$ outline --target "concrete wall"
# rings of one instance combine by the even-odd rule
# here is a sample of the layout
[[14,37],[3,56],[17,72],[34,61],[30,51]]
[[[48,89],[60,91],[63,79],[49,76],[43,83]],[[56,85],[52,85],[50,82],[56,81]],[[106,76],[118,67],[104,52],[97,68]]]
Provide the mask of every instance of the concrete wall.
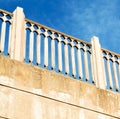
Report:
[[50,71],[21,62],[15,61],[3,56],[0,56],[0,119],[56,119],[119,119],[120,117],[120,94],[105,90],[104,90],[97,88],[93,85],[76,80],[60,74],[56,74],[55,72]]

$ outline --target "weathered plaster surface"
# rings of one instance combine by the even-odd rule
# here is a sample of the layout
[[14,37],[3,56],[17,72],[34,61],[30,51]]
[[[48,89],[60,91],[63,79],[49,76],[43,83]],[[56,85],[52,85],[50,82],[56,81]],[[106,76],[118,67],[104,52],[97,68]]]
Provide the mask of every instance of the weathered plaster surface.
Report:
[[12,119],[116,119],[120,117],[120,94],[105,90],[99,89],[92,85],[64,76],[60,74],[56,74],[55,72],[50,71],[29,65],[25,63],[20,62],[11,60],[10,59],[3,56],[0,56],[0,115],[0,119],[4,117]]

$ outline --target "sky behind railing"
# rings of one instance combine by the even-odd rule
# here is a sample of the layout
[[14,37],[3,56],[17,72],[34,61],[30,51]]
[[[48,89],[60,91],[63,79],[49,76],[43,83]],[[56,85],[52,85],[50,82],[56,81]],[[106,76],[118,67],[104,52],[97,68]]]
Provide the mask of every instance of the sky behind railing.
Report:
[[27,18],[50,27],[63,32],[72,36],[82,39],[82,40],[90,42],[92,36],[98,36],[100,40],[101,46],[109,50],[113,51],[117,53],[120,53],[120,8],[120,0],[69,0],[0,0],[0,9],[2,9],[6,10],[10,12],[13,12],[17,6],[21,7],[25,10],[24,11],[26,18]]

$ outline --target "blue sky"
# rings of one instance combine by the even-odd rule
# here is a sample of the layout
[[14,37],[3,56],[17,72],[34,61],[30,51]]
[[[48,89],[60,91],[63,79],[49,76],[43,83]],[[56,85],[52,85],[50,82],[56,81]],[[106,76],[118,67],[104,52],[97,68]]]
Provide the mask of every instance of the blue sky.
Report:
[[2,9],[6,10],[12,13],[17,6],[23,7],[26,18],[27,18],[45,25],[70,35],[81,39],[85,41],[90,42],[92,36],[98,36],[102,47],[120,54],[120,0],[0,0],[0,9]]

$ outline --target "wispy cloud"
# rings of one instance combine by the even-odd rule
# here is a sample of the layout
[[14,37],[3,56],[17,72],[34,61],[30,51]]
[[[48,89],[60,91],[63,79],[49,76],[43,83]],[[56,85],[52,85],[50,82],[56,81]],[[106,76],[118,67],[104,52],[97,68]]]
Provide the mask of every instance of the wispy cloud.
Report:
[[75,36],[80,37],[86,40],[90,41],[90,39],[93,35],[97,35],[100,38],[102,46],[107,48],[112,49],[111,47],[113,47],[113,50],[116,50],[117,47],[117,53],[119,49],[120,51],[118,44],[120,44],[120,29],[119,31],[120,25],[120,16],[119,12],[120,8],[118,8],[118,2],[120,2],[120,1],[116,0],[115,0],[111,2],[108,0],[102,0],[100,1],[98,0],[94,2],[90,1],[92,2],[85,3],[85,1],[81,0],[79,2],[76,0],[72,1],[66,1],[65,3],[66,8],[69,12],[69,14],[65,16],[66,23],[69,22],[69,26],[68,26],[71,30],[71,34]]

